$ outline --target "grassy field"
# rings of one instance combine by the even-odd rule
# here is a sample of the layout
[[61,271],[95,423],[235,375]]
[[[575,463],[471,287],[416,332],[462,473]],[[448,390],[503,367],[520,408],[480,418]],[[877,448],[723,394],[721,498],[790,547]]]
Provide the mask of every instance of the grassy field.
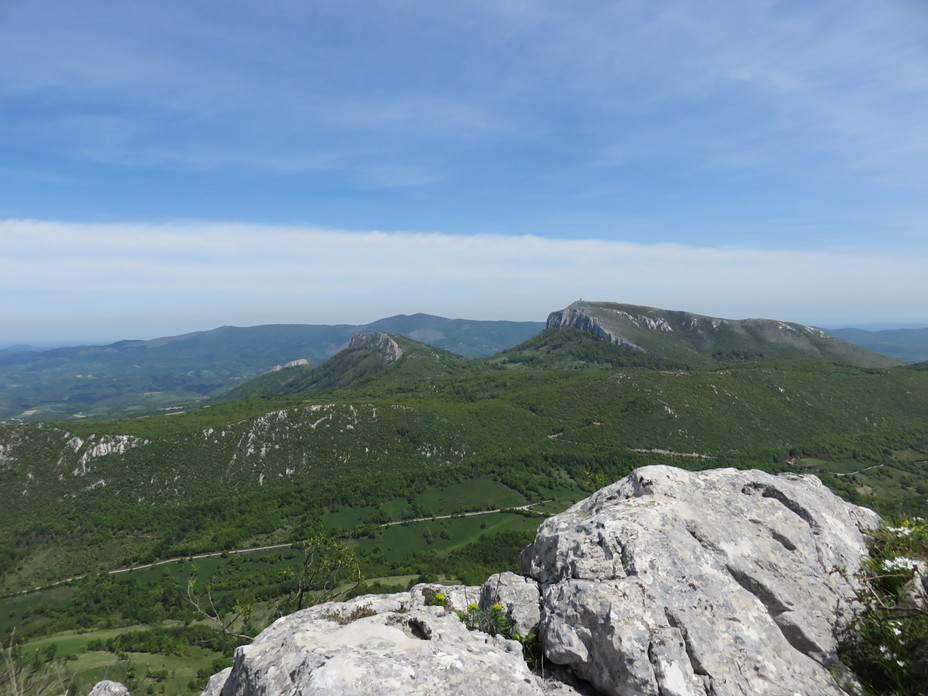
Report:
[[[112,679],[135,685],[134,693],[188,694],[188,684],[198,681],[197,672],[210,669],[223,654],[189,645],[178,655],[131,652],[117,653],[88,648],[91,644],[152,627],[148,625],[132,625],[61,631],[32,639],[23,644],[23,655],[30,659],[35,655],[54,654],[59,670],[77,685],[80,694],[102,679]],[[377,567],[383,569],[423,562],[423,558],[441,559],[456,551],[480,542],[482,536],[508,531],[534,532],[541,518],[509,512],[493,513],[396,524],[384,527],[374,538],[361,538],[350,542],[360,555],[382,549]],[[120,582],[135,581],[150,585],[168,579],[184,584],[194,570],[204,586],[211,579],[229,577],[257,577],[255,573],[271,568],[295,567],[301,560],[300,553],[288,548],[245,555],[226,554],[134,570],[117,576]],[[474,507],[481,501],[494,507],[507,507],[524,503],[524,496],[491,479],[482,477],[470,486],[455,484],[431,491],[415,500],[422,506],[431,506],[438,511],[448,510],[450,505]],[[5,632],[26,622],[42,621],[35,613],[49,614],[68,605],[80,583],[75,582],[0,599],[0,631]],[[365,579],[364,586],[406,587],[421,579],[418,573],[381,573]],[[329,515],[328,524],[352,526],[377,508],[342,510]],[[254,602],[257,630],[273,621],[273,602]],[[545,503],[546,508],[563,507],[576,496]],[[461,582],[455,575],[439,574],[434,579],[449,583]],[[166,628],[183,625],[181,621],[167,620],[156,625]]]
[[[87,649],[92,642],[107,640],[128,632],[148,629],[147,624],[126,627],[78,631],[65,631],[26,642],[22,646],[22,654],[28,660],[52,650],[56,658],[55,665],[49,667],[49,671],[61,675],[66,683],[73,683],[77,694],[87,693],[94,684],[104,679],[134,684],[134,693],[155,693],[178,694],[187,693],[189,683],[197,678],[197,671],[209,668],[223,656],[206,649],[188,645],[180,654],[170,655],[130,652],[117,655],[107,651]],[[178,622],[163,622],[164,627],[176,626]]]
[[378,547],[384,549],[384,558],[391,563],[396,563],[418,554],[428,554],[437,556],[475,541],[483,534],[512,530],[536,530],[541,520],[510,513],[494,513],[487,515],[457,517],[434,521],[414,522],[392,526],[384,530],[382,538],[371,540],[361,540],[358,545],[362,549]]

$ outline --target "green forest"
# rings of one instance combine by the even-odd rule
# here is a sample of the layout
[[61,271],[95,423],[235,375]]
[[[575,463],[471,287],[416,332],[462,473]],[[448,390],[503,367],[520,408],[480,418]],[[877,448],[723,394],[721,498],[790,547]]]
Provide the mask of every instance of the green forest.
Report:
[[[642,465],[661,463],[688,468],[729,467],[814,473],[842,497],[889,515],[922,513],[928,496],[928,373],[916,367],[867,368],[730,351],[715,356],[710,370],[625,349],[574,330],[549,331],[523,345],[488,358],[467,359],[396,336],[404,358],[391,364],[369,350],[345,351],[321,366],[242,388],[242,393],[178,415],[96,421],[40,422],[0,427],[0,486],[6,503],[0,511],[0,628],[7,653],[19,655],[25,675],[59,675],[78,694],[103,677],[124,681],[134,693],[199,693],[207,677],[229,662],[232,649],[283,612],[334,595],[398,591],[422,581],[479,584],[492,572],[518,569],[518,557],[541,520]],[[305,548],[320,543],[331,566],[307,568]]]

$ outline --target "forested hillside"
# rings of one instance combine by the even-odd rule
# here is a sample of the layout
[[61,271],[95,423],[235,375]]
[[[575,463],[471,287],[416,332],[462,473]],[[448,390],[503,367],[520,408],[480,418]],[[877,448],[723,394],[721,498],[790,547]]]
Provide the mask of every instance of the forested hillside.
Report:
[[226,326],[211,330],[149,340],[124,340],[109,345],[68,347],[45,350],[27,348],[0,350],[0,419],[17,421],[92,418],[169,413],[201,403],[205,397],[224,392],[260,374],[300,359],[319,365],[347,346],[352,336],[364,331],[385,331],[405,335],[422,342],[469,357],[488,356],[531,337],[545,326],[539,322],[476,321],[417,314],[389,317],[364,325],[269,325],[250,327]]
[[[108,421],[41,422],[0,426],[0,551],[2,628],[15,627],[40,647],[67,632],[92,631],[68,642],[87,680],[104,654],[137,651],[134,665],[151,664],[152,674],[166,668],[165,653],[181,651],[190,665],[200,664],[206,674],[229,647],[217,633],[207,640],[177,627],[197,618],[185,588],[190,577],[210,590],[223,613],[244,601],[254,630],[284,608],[304,558],[300,543],[323,537],[348,549],[367,580],[357,592],[402,587],[423,577],[476,581],[481,574],[511,567],[539,519],[641,465],[664,462],[691,469],[724,466],[814,472],[843,497],[885,511],[923,511],[928,492],[928,372],[910,367],[866,368],[809,360],[742,356],[703,370],[619,345],[575,328],[551,329],[511,350],[485,359],[467,359],[400,336],[372,335],[317,367],[291,367],[242,387],[242,397],[176,415]],[[127,572],[132,567],[173,559],[169,564]],[[202,646],[201,663],[191,659],[194,644]]]

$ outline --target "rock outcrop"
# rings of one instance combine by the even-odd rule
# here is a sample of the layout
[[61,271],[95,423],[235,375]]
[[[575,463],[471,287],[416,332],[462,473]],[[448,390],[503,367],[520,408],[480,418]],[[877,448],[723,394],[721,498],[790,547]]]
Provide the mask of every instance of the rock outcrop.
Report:
[[388,334],[380,332],[367,332],[355,334],[351,339],[348,346],[349,349],[366,348],[374,348],[382,353],[387,364],[391,364],[396,362],[403,357],[403,350],[396,341]]
[[563,310],[559,310],[549,314],[546,325],[547,328],[557,328],[572,327],[592,334],[618,345],[641,351],[645,351],[642,347],[630,341],[606,327],[604,323],[592,315],[576,303]]
[[866,549],[863,531],[879,523],[876,514],[841,501],[812,476],[718,469],[695,473],[664,466],[644,467],[542,524],[532,545],[523,554],[523,570],[544,588],[539,633],[548,659],[569,667],[605,694],[701,695],[718,694],[797,694],[820,696],[843,693],[828,669],[837,664],[836,633],[851,616],[855,595],[851,577]]
[[[546,691],[542,681],[527,668],[519,642],[468,629],[448,606],[428,606],[422,603],[429,588],[421,585],[408,594],[363,597],[343,603],[324,604],[284,617],[260,634],[252,644],[237,649],[233,668],[211,680],[203,696],[277,696],[307,694],[315,696],[433,694],[464,696],[510,695],[519,696],[542,696]],[[467,588],[475,601],[480,588]],[[465,591],[458,587],[459,600]]]
[[[813,476],[724,469],[691,472],[666,466],[649,466],[636,471],[543,523],[522,557],[523,574],[494,574],[482,587],[418,585],[409,592],[320,605],[280,619],[235,654],[234,667],[212,677],[203,696],[455,695],[664,696],[840,696],[845,693],[832,674],[841,672],[836,653],[836,636],[855,610],[853,575],[866,551],[865,532],[880,522],[874,512],[840,501]],[[512,626],[503,636],[467,629],[457,612],[494,612],[506,611]],[[528,669],[517,637],[536,636],[548,677],[543,679]]]
[[309,361],[305,358],[301,358],[290,361],[282,365],[276,365],[268,372],[275,373],[288,368],[297,367],[310,367],[311,365]]
[[121,683],[109,680],[103,680],[95,685],[87,696],[130,696],[129,690]]

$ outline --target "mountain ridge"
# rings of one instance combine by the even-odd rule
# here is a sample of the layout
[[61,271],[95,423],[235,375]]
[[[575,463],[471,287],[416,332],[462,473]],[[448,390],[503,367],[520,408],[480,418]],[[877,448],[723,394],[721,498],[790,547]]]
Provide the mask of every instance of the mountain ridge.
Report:
[[901,361],[859,347],[816,328],[792,322],[753,318],[736,320],[638,305],[578,300],[566,308],[550,313],[547,324],[548,329],[571,327],[594,334],[616,345],[685,364],[695,368],[708,368],[725,361],[761,358],[805,358],[860,367],[891,367],[900,365]]
[[37,420],[62,420],[162,413],[194,405],[209,396],[220,393],[274,368],[301,359],[317,365],[323,362],[348,345],[352,335],[369,330],[412,335],[416,340],[472,357],[490,355],[538,333],[545,326],[540,322],[519,322],[452,319],[420,314],[389,317],[364,325],[327,325],[271,324],[254,327],[229,326],[143,341],[125,340],[102,346],[61,347],[38,351],[0,351],[0,419]]
[[928,361],[928,328],[906,328],[878,330],[874,331],[855,328],[841,328],[826,331],[830,334],[851,342],[867,349],[881,353],[909,363],[916,363]]

